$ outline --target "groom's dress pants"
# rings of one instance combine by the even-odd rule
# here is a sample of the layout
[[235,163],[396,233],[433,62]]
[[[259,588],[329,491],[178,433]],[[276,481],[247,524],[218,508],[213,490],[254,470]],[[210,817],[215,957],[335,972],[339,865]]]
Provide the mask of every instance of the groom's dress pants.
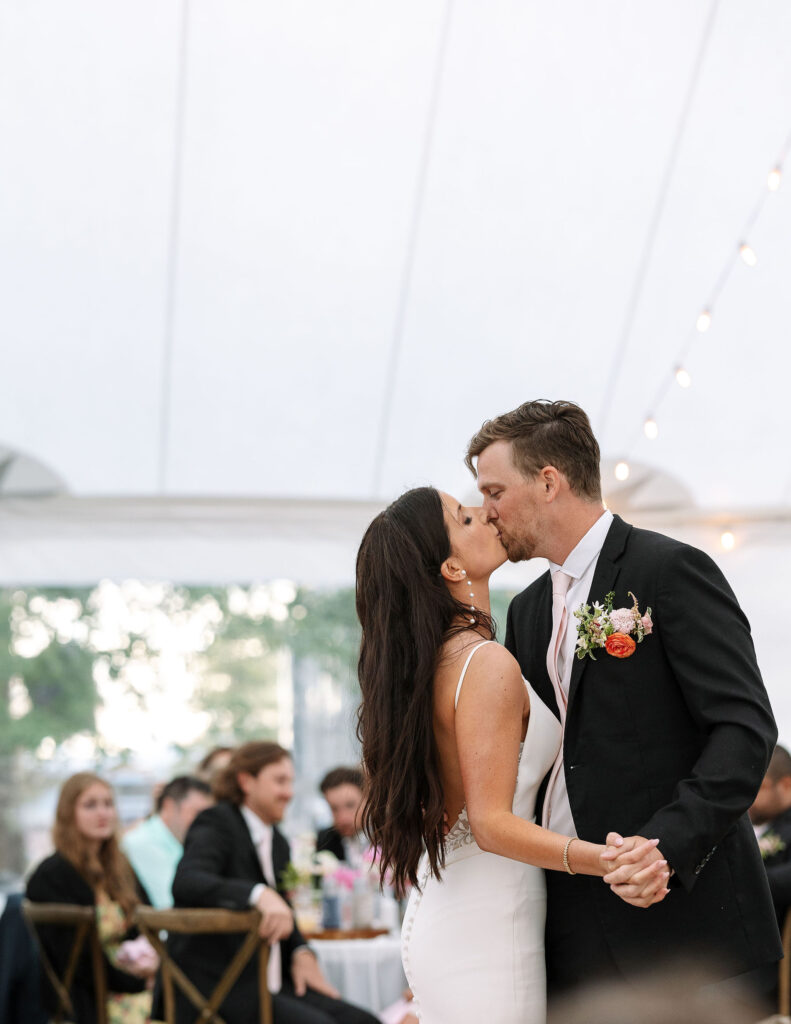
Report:
[[548,993],[550,998],[566,994],[569,989],[593,982],[619,979],[621,975],[612,957],[595,908],[592,887],[603,884],[601,879],[580,875],[573,876],[556,871],[547,871],[547,920],[545,937]]

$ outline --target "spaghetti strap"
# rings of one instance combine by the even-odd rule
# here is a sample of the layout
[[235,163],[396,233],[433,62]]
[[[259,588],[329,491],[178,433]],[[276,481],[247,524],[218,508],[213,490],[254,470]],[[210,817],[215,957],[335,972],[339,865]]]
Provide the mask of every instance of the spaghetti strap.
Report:
[[454,708],[457,707],[461,689],[468,666],[475,652],[483,646],[493,642],[491,639],[478,644],[472,649],[467,657],[461,672],[455,695]]

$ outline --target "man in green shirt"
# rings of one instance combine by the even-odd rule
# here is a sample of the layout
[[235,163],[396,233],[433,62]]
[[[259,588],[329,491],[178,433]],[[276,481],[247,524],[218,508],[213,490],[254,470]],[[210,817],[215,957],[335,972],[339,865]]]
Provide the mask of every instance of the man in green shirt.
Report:
[[164,910],[173,906],[171,888],[176,869],[182,855],[184,838],[195,816],[214,802],[209,785],[201,779],[190,776],[178,776],[166,784],[157,798],[155,813],[126,833],[122,840],[122,848],[154,907]]

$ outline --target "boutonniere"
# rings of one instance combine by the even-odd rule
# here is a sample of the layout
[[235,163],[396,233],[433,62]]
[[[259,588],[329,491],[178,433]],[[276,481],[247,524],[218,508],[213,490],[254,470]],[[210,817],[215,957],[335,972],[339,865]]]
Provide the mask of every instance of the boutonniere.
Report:
[[770,829],[758,838],[758,843],[762,859],[767,859],[785,850],[786,844],[777,833]]
[[577,658],[581,659],[588,655],[595,661],[595,650],[602,648],[609,654],[618,658],[629,658],[644,638],[652,633],[653,627],[650,606],[643,614],[639,611],[637,598],[630,590],[629,595],[633,600],[633,607],[613,609],[614,592],[607,593],[603,603],[595,602],[592,607],[585,603],[573,613],[578,620],[576,652]]

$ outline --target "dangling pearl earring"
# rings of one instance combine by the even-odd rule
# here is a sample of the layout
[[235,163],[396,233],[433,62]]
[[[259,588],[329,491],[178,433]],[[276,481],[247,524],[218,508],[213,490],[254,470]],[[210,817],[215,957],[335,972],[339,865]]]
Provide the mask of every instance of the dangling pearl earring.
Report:
[[[470,589],[468,596],[471,601],[475,596],[472,590]],[[471,580],[467,579],[466,582],[470,588],[472,588],[473,585]],[[473,624],[477,621],[474,616],[470,618],[469,622]],[[470,608],[473,613],[476,611],[474,604],[470,604]],[[466,578],[466,571],[462,569],[462,573]]]

